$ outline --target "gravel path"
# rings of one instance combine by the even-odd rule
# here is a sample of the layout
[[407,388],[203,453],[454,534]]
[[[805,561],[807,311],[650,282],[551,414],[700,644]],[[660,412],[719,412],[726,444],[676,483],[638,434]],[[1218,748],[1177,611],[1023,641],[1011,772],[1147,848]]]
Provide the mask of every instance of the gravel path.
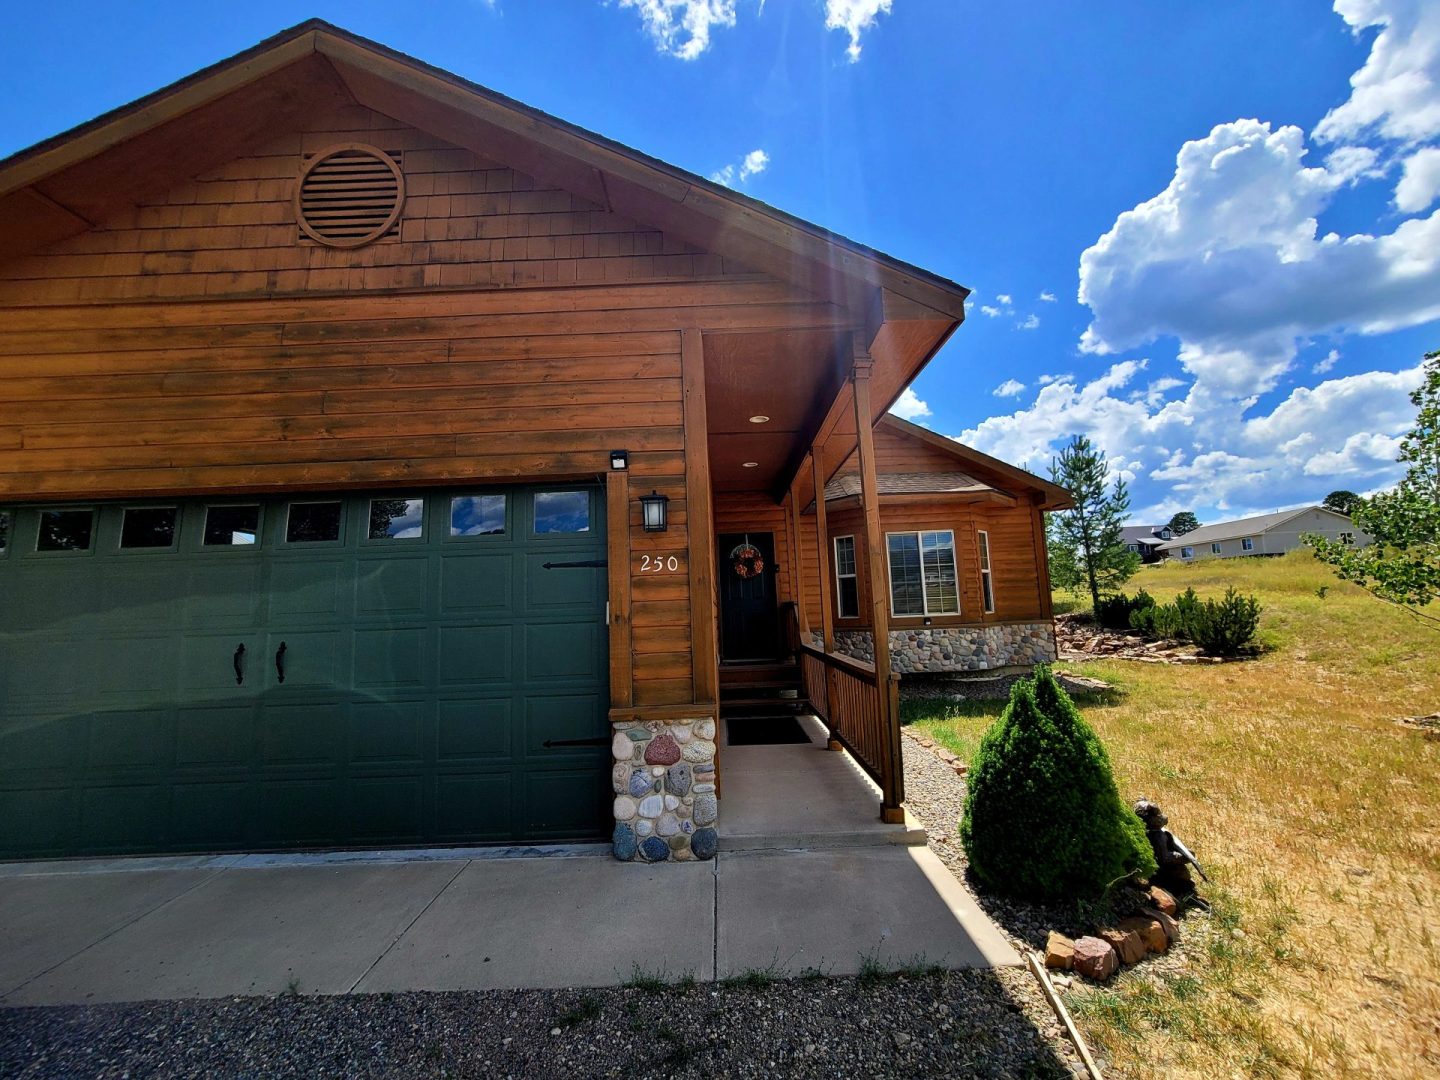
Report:
[[0,1075],[8,1078],[91,1077],[297,1078],[522,1077],[908,1077],[1065,1078],[1072,1071],[1011,995],[1010,979],[991,971],[878,978],[817,979],[749,986],[703,984],[659,990],[622,989],[255,998],[0,1010]]

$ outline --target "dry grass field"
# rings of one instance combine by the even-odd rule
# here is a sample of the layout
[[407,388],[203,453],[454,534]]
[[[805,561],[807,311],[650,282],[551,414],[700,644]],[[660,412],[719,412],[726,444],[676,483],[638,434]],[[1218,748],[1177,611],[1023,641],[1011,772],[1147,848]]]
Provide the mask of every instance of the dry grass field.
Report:
[[[1440,1075],[1440,736],[1396,725],[1395,717],[1440,712],[1440,632],[1338,580],[1304,551],[1276,559],[1250,559],[1145,568],[1132,583],[1164,600],[1192,585],[1201,596],[1220,595],[1229,584],[1261,598],[1264,655],[1256,660],[1212,666],[1170,666],[1111,660],[1059,666],[1110,682],[1113,692],[1077,700],[1109,749],[1124,798],[1152,797],[1170,814],[1171,826],[1206,864],[1216,905],[1212,920],[1195,919],[1187,971],[1155,977],[1138,968],[1103,988],[1070,996],[1081,1025],[1117,1074],[1130,1077],[1415,1077]],[[969,753],[1001,705],[971,703],[916,721],[916,726],[961,753]]]

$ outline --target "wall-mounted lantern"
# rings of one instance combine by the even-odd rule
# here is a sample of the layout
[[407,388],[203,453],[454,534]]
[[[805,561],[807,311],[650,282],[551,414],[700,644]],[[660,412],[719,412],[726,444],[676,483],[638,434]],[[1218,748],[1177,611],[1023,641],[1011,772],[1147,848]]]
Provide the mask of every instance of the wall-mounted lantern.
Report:
[[668,497],[653,490],[650,494],[641,496],[643,530],[649,532],[662,532],[667,530],[668,524]]
[[624,470],[628,469],[628,450],[612,450],[609,455],[610,461],[610,467],[612,471]]

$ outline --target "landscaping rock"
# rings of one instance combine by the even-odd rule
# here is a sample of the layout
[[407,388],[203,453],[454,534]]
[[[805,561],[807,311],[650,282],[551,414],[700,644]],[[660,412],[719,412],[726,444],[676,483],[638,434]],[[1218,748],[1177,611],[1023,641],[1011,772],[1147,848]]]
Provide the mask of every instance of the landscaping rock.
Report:
[[1162,911],[1150,908],[1144,908],[1142,914],[1151,918],[1160,924],[1166,936],[1168,941],[1172,943],[1178,939],[1180,931],[1178,922],[1169,915]]
[[1178,914],[1178,905],[1176,900],[1169,892],[1158,886],[1152,886],[1148,889],[1147,894],[1152,906],[1173,919]]
[[1068,970],[1072,969],[1075,952],[1075,942],[1055,931],[1051,931],[1046,942],[1045,955],[1045,966],[1050,969],[1057,970]]
[[681,756],[681,749],[674,737],[667,733],[662,733],[650,742],[645,752],[645,761],[652,765],[669,766],[679,761]]
[[716,830],[712,828],[700,828],[693,835],[691,843],[691,851],[697,859],[705,860],[715,857],[718,837]]
[[1132,965],[1144,959],[1147,954],[1147,949],[1139,934],[1132,931],[1124,931],[1116,929],[1099,930],[1098,936],[1105,940],[1114,948],[1122,963],[1126,965]]
[[1120,963],[1119,958],[1110,944],[1101,937],[1085,936],[1074,942],[1073,971],[1093,980],[1102,982],[1108,979],[1118,970]]
[[1169,948],[1170,939],[1160,921],[1148,914],[1140,916],[1134,916],[1121,920],[1117,927],[1121,930],[1138,934],[1148,952],[1155,953],[1163,953]]

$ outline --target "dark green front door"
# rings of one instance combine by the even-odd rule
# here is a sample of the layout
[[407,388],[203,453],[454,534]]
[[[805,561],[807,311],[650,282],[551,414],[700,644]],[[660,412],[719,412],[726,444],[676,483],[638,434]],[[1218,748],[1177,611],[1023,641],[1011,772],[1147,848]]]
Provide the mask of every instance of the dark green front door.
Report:
[[214,500],[10,508],[0,560],[0,857],[555,840],[597,836],[606,831],[609,801],[603,497],[595,488],[555,487]]

